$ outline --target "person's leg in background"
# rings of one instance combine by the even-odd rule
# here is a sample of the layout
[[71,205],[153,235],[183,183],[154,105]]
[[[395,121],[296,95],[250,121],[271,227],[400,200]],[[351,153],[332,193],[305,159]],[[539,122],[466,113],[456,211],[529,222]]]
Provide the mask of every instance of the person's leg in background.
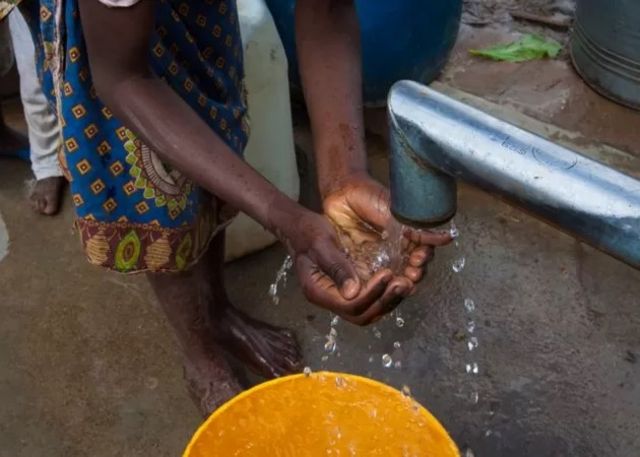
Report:
[[[0,106],[0,156],[7,156],[16,157],[20,156],[22,151],[28,149],[28,142],[26,138],[15,131],[7,127],[4,120],[1,103]],[[11,37],[9,31],[8,20],[0,21],[0,77],[5,76],[13,66],[14,60],[11,42]]]
[[58,151],[61,144],[60,139],[60,128],[56,117],[44,94],[37,74],[35,58],[35,50],[32,37],[27,24],[19,10],[15,9],[9,16],[9,26],[13,44],[14,54],[20,78],[20,93],[28,128],[31,162],[36,181],[35,185],[30,194],[30,200],[35,211],[48,215],[52,215],[58,212],[60,206],[61,192],[65,181],[58,160]]

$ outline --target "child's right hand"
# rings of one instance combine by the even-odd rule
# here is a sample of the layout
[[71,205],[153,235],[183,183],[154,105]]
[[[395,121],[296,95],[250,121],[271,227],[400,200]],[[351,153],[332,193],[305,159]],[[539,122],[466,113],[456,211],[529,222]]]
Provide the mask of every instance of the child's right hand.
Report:
[[353,265],[339,245],[334,228],[325,217],[303,209],[290,224],[280,224],[279,234],[295,261],[296,272],[308,301],[331,311],[348,321],[358,325],[366,325],[374,322],[397,306],[401,300],[411,292],[411,285],[405,278],[395,277],[389,269],[379,271],[365,283],[360,280]]

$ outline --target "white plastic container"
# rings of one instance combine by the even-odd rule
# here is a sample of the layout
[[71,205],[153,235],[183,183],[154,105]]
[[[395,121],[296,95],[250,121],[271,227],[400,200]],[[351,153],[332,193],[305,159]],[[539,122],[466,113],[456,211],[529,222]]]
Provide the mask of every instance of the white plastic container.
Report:
[[[244,50],[245,81],[247,86],[251,134],[245,153],[245,160],[282,191],[293,199],[297,199],[299,194],[299,179],[296,163],[289,96],[288,65],[284,49],[271,15],[263,0],[237,0],[237,4]],[[240,214],[227,230],[226,260],[232,260],[267,247],[276,241],[274,236],[244,214]]]

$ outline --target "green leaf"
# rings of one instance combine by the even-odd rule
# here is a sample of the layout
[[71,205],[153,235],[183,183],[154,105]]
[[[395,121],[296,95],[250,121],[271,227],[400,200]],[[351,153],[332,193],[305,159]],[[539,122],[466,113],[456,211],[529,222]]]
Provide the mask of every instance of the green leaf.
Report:
[[549,57],[554,59],[559,53],[563,46],[555,40],[534,35],[529,34],[516,41],[506,44],[501,44],[482,49],[468,51],[473,55],[501,61],[517,62],[521,62]]

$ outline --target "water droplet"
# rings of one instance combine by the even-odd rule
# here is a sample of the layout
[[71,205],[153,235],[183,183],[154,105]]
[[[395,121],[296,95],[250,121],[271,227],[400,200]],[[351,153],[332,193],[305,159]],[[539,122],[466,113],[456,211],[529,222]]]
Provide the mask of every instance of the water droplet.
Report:
[[399,349],[401,347],[401,343],[398,341],[397,341],[393,343],[393,345],[395,349]]
[[492,430],[489,429],[485,431],[485,437],[488,437],[492,435],[493,434]]
[[283,286],[283,288],[286,287],[287,277],[288,271],[292,268],[293,264],[293,260],[291,256],[287,256],[279,270],[277,271],[275,281],[270,285],[269,290],[269,295],[272,299],[272,302],[276,305],[278,305],[280,301],[278,294],[278,287],[281,282]]
[[306,377],[308,377],[312,374],[312,370],[311,368],[307,366],[306,368],[305,366],[303,372]]
[[381,331],[376,327],[373,327],[372,330],[374,337],[378,339],[381,339],[382,335]]
[[382,365],[386,368],[388,368],[392,366],[393,362],[392,357],[388,354],[383,354],[382,357]]
[[477,404],[479,401],[479,393],[476,391],[475,391],[471,393],[470,399],[473,404]]
[[472,351],[478,347],[479,343],[478,344],[478,339],[475,337],[471,337],[467,343],[468,349],[470,351]]
[[471,372],[474,374],[478,374],[479,372],[479,367],[477,363],[475,362],[474,361],[471,365]]
[[406,385],[404,385],[401,390],[402,394],[406,397],[411,397],[411,392],[410,388]]
[[454,221],[452,219],[451,224],[449,231],[450,236],[454,239],[458,237],[459,235],[459,230],[456,225]]
[[371,355],[369,358],[369,363],[373,363],[374,359],[373,355],[372,357]]
[[465,450],[464,457],[475,457],[475,455],[471,448],[468,448]]
[[328,360],[328,356],[327,355],[324,355],[321,357],[321,361],[326,362]]
[[472,369],[472,365],[471,364],[467,364],[466,363],[465,368],[466,373],[470,373]]
[[329,324],[333,327],[336,326],[339,322],[340,321],[340,317],[336,315],[331,319],[331,324]]
[[394,368],[399,369],[403,368],[402,367],[402,362],[399,360],[398,360],[394,362]]
[[402,317],[398,316],[396,318],[396,326],[400,328],[404,327],[405,323],[404,319]]
[[324,346],[324,350],[328,353],[332,354],[336,351],[337,345],[336,341],[334,339],[328,338]]
[[464,306],[468,313],[472,313],[475,311],[476,307],[475,303],[472,299],[468,298],[467,297],[464,301]]
[[474,333],[476,327],[476,323],[473,321],[469,321],[467,324],[466,328],[469,333]]
[[460,272],[464,269],[466,262],[465,256],[455,260],[454,261],[452,265],[452,269],[455,273],[459,273]]

